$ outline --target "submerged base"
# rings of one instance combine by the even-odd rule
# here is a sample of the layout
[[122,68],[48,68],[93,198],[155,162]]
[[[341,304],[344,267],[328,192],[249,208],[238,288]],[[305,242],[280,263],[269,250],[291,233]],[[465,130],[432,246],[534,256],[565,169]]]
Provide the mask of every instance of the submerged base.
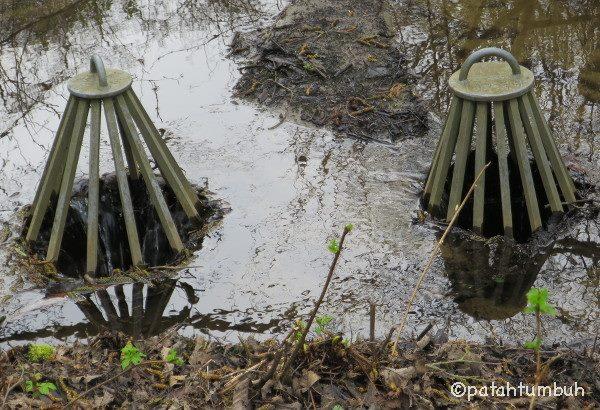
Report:
[[[109,276],[117,269],[124,271],[132,267],[131,257],[129,249],[116,178],[113,173],[100,178],[99,231],[99,243],[97,276]],[[175,262],[178,256],[171,248],[157,215],[151,203],[143,181],[129,179],[129,183],[144,264],[149,267],[167,265]],[[86,252],[88,180],[83,180],[78,183],[70,202],[64,235],[56,267],[60,273],[72,277],[81,277],[86,271]],[[196,237],[193,232],[201,229],[207,219],[214,215],[215,209],[209,204],[200,211],[201,220],[197,222],[189,220],[171,189],[159,180],[162,191],[180,236],[187,249],[195,249],[201,245],[201,238]],[[52,200],[53,204],[49,209],[44,219],[38,240],[31,247],[40,259],[44,258],[50,237],[56,200]]]

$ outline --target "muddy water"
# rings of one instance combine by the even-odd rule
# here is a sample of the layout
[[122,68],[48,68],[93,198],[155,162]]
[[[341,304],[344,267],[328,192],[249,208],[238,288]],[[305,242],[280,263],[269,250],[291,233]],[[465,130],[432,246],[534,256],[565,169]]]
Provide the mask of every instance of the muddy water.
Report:
[[[325,245],[348,221],[355,224],[323,310],[336,318],[333,325],[353,337],[366,336],[369,302],[377,304],[377,332],[382,335],[397,319],[439,232],[435,225],[418,223],[419,194],[447,102],[445,81],[469,51],[488,43],[512,49],[520,60],[533,69],[539,83],[537,90],[570,166],[598,184],[598,91],[580,81],[582,73],[597,71],[598,18],[600,11],[597,2],[524,2],[426,1],[398,2],[398,19],[406,24],[397,38],[406,51],[419,80],[417,91],[431,110],[431,133],[390,146],[338,138],[328,132],[279,121],[277,115],[231,99],[231,90],[239,76],[236,64],[225,56],[232,31],[267,24],[281,5],[270,1],[233,0],[225,2],[171,2],[149,1],[84,2],[21,33],[1,46],[2,132],[0,143],[0,215],[5,239],[1,253],[0,316],[8,317],[0,329],[0,343],[17,343],[34,339],[83,338],[109,326],[137,337],[157,333],[178,322],[184,334],[204,333],[236,340],[238,332],[262,336],[280,333],[294,316],[307,311],[319,291],[331,257]],[[193,184],[205,185],[232,208],[219,227],[212,231],[178,278],[151,289],[145,284],[118,286],[80,298],[69,298],[52,289],[38,289],[5,263],[11,258],[11,239],[19,232],[15,210],[31,201],[67,95],[65,80],[87,66],[87,57],[95,51],[104,56],[106,64],[126,70],[135,77],[134,88],[158,126],[165,129],[170,148]],[[600,306],[600,218],[596,215],[589,220],[575,218],[555,237],[546,239],[538,255],[523,265],[523,254],[502,258],[502,244],[480,245],[451,240],[432,270],[411,316],[410,334],[431,322],[454,337],[483,340],[489,337],[516,343],[530,337],[530,319],[519,312],[529,286],[547,286],[561,314],[545,323],[549,342],[584,343],[597,335]],[[103,172],[110,172],[110,149],[105,138],[101,150]],[[86,141],[80,163],[87,164]]]

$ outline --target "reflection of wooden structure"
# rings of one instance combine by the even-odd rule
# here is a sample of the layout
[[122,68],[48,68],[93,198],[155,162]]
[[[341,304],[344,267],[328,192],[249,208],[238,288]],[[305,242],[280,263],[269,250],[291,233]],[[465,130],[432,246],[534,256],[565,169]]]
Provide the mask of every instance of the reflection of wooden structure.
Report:
[[480,241],[464,240],[460,235],[456,236],[451,235],[441,247],[441,254],[444,262],[445,270],[452,285],[452,294],[461,311],[477,319],[494,320],[502,320],[513,316],[522,311],[526,304],[526,294],[533,285],[540,270],[549,256],[546,252],[539,252],[533,257],[513,244],[500,239],[498,243],[493,245]]
[[[506,236],[513,236],[513,214],[511,198],[511,173],[514,168],[520,177],[520,187],[525,198],[529,223],[532,233],[542,226],[540,207],[547,205],[539,202],[529,158],[530,149],[542,182],[545,196],[553,213],[563,212],[563,200],[569,203],[575,202],[575,187],[537,102],[531,91],[533,84],[533,73],[520,65],[509,52],[495,48],[486,48],[471,54],[459,71],[450,76],[449,84],[454,94],[445,126],[436,149],[425,188],[424,197],[428,210],[435,216],[444,216],[449,222],[469,186],[466,167],[473,140],[475,155],[473,175],[478,175],[495,151],[499,178],[496,182],[500,189],[503,228]],[[483,175],[474,192],[472,226],[477,232],[482,233],[486,208],[486,175]],[[487,56],[502,57],[506,62],[476,62]],[[450,177],[451,183],[448,198],[443,197]],[[496,147],[493,146],[493,128],[495,132]],[[453,158],[453,171],[451,177],[449,171]]]
[[[95,293],[99,301],[99,306],[92,299],[92,295],[85,295],[84,300],[75,303],[92,324],[99,328],[122,332],[130,335],[135,338],[143,338],[155,335],[177,324],[189,319],[190,309],[187,305],[176,316],[168,316],[165,311],[177,284],[177,280],[167,280],[147,286],[147,293],[144,299],[144,283],[132,283],[131,297],[129,299],[125,294],[123,285],[118,285],[113,288],[118,302],[115,306],[107,290],[100,290]],[[195,304],[198,300],[192,289],[185,289],[189,304]],[[131,310],[129,308],[128,300],[130,300]]]
[[[145,148],[140,138],[141,134],[164,179],[175,195],[190,219],[198,219],[198,198],[135,94],[131,88],[132,78],[123,71],[104,68],[101,58],[94,56],[91,60],[91,71],[77,75],[69,81],[70,97],[60,124],[31,209],[31,217],[26,238],[28,242],[36,241],[46,213],[56,202],[56,209],[46,259],[53,262],[58,260],[77,165],[88,116],[91,115],[88,212],[87,229],[87,261],[86,272],[93,276],[96,272],[98,256],[99,168],[99,152],[101,128],[101,111],[104,110],[106,124],[112,150],[131,259],[134,266],[144,264],[132,202],[128,178],[135,180],[142,178],[154,208],[171,247],[176,252],[182,251],[184,246],[147,156]],[[127,174],[122,149],[128,166]]]

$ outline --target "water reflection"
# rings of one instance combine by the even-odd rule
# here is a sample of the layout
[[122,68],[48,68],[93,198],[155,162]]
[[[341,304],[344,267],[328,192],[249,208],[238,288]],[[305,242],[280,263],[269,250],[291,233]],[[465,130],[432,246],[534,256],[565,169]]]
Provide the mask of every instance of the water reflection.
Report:
[[487,241],[471,238],[462,233],[451,234],[441,248],[441,253],[446,271],[452,287],[451,293],[460,310],[475,319],[492,320],[501,320],[509,318],[520,312],[526,305],[526,294],[534,284],[538,276],[542,271],[547,275],[551,274],[557,279],[565,273],[574,272],[574,268],[579,267],[585,270],[587,277],[580,281],[584,288],[583,294],[592,293],[591,300],[600,301],[599,276],[598,268],[600,261],[600,238],[597,222],[592,220],[581,225],[582,229],[581,234],[557,238],[554,232],[527,245],[517,244],[502,237],[495,237]]
[[[121,332],[131,336],[135,339],[146,338],[159,334],[177,324],[189,319],[191,308],[199,300],[190,284],[170,279],[155,283],[150,286],[139,283],[127,286],[131,289],[131,295],[127,298],[123,285],[118,285],[114,287],[115,304],[108,290],[103,289],[89,295],[85,295],[82,300],[75,303],[89,322],[100,330],[108,330]],[[176,286],[184,291],[188,303],[179,307],[177,314],[171,315],[166,310]],[[144,297],[144,287],[146,291]]]

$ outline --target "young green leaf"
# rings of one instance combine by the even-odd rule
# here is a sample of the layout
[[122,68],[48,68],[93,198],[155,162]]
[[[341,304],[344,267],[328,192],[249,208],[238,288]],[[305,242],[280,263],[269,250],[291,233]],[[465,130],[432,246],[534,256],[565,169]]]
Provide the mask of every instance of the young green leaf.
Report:
[[34,389],[34,382],[31,380],[27,380],[25,384],[25,391],[28,392],[32,392]]
[[121,349],[121,366],[123,370],[127,369],[131,364],[135,365],[139,365],[144,357],[147,356],[143,353],[129,341],[126,346]]
[[50,394],[51,391],[56,391],[57,389],[55,385],[53,383],[49,382],[43,382],[38,384],[38,389],[39,393],[46,396]]
[[546,315],[555,316],[557,313],[556,309],[548,303],[548,297],[549,293],[547,288],[531,288],[527,294],[527,298],[528,304],[524,310],[525,313],[534,313],[539,312]]
[[532,341],[526,342],[524,345],[525,348],[533,350],[537,350],[536,351],[540,349],[542,342],[540,339],[537,338]]
[[345,226],[345,230],[348,232],[351,232],[353,229],[353,224],[350,223]]
[[329,243],[328,246],[328,250],[333,253],[335,254],[339,252],[340,248],[339,247],[339,243],[336,239],[332,239]]
[[178,365],[183,365],[184,363],[183,359],[182,358],[178,356],[176,349],[171,348],[173,349],[170,349],[166,357],[166,362]]

